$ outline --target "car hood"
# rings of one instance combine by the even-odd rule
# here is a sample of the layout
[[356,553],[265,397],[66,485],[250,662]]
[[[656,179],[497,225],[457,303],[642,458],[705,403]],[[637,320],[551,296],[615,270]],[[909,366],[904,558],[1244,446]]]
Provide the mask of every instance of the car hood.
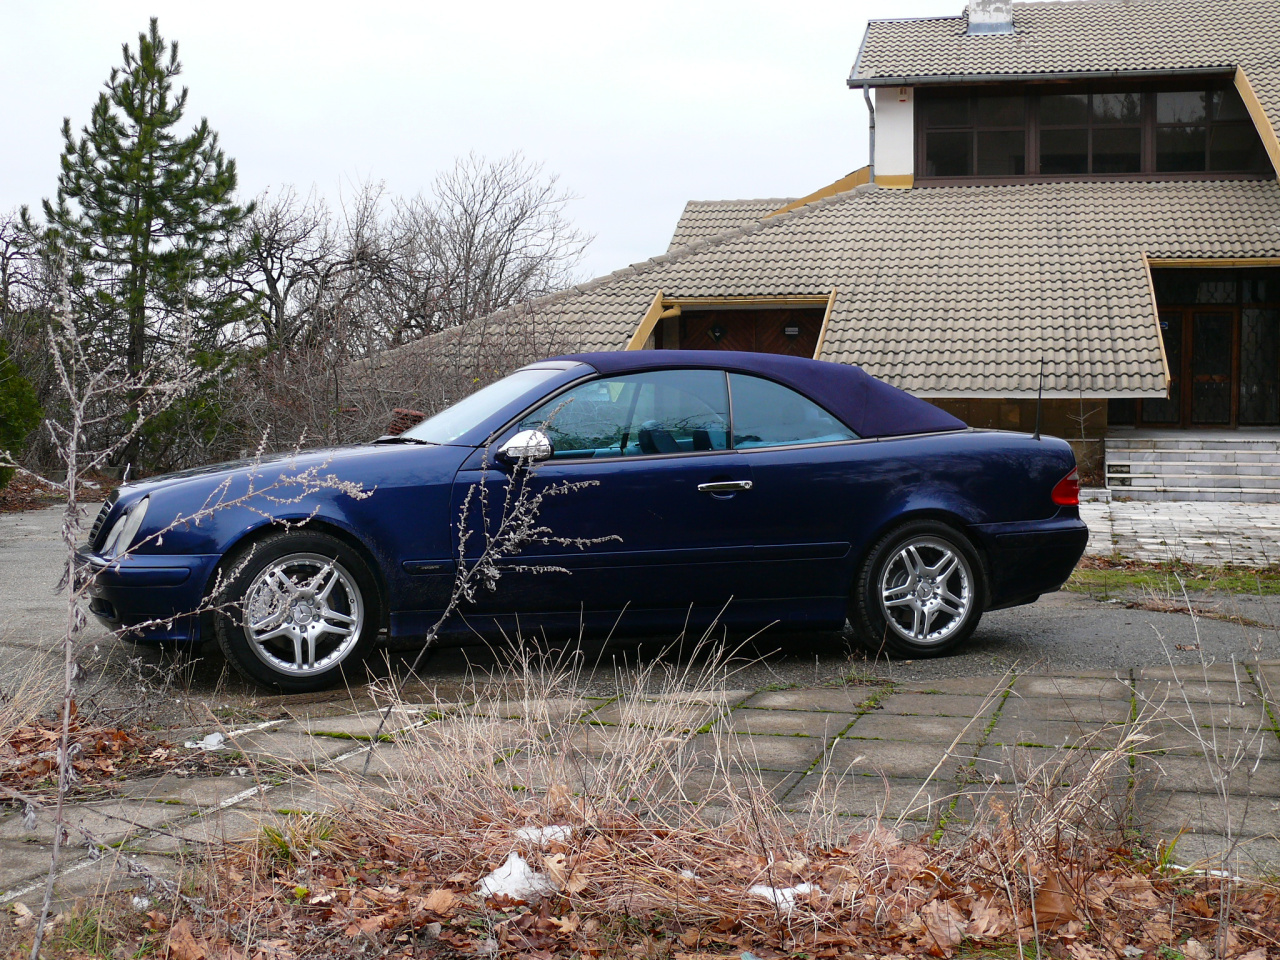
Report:
[[132,482],[127,485],[128,494],[143,495],[189,485],[211,486],[227,478],[258,476],[268,483],[283,475],[293,476],[312,469],[323,475],[332,473],[344,480],[359,481],[366,477],[376,476],[387,462],[403,454],[406,449],[414,449],[420,461],[436,457],[457,459],[460,452],[455,446],[393,444],[367,444],[313,449],[292,453],[283,453],[201,466]]

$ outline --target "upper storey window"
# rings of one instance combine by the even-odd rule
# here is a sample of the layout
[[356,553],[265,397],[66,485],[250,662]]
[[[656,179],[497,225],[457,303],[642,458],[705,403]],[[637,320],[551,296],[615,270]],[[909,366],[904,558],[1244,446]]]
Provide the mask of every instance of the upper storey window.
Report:
[[1144,175],[1267,174],[1270,170],[1265,151],[1244,105],[1233,86],[1188,90],[1053,87],[1013,95],[992,90],[921,90],[918,95],[917,168],[921,180],[1037,178],[1121,179]]

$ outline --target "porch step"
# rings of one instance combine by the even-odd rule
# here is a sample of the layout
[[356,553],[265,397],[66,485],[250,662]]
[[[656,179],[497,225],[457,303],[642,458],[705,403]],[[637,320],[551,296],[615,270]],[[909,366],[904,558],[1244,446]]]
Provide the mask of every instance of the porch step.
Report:
[[1224,437],[1220,434],[1209,436],[1182,433],[1168,436],[1108,437],[1105,443],[1107,485],[1113,496],[1142,500],[1280,502],[1280,435],[1273,433],[1255,437],[1245,435]]

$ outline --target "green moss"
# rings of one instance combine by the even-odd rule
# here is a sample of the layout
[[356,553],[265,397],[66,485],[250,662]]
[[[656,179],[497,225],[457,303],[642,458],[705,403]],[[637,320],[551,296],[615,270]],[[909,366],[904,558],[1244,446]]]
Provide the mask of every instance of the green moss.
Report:
[[1224,567],[1179,563],[1145,564],[1127,561],[1123,566],[1099,566],[1077,567],[1064,588],[1102,600],[1123,596],[1152,594],[1180,597],[1184,589],[1190,593],[1210,593],[1264,595],[1280,595],[1280,565],[1254,569],[1228,566]]

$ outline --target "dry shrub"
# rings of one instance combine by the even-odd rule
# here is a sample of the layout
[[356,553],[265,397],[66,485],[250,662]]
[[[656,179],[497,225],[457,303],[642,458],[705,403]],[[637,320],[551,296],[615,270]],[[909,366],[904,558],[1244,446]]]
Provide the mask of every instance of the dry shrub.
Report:
[[19,729],[31,726],[41,714],[47,711],[59,700],[61,679],[56,666],[47,657],[33,656],[0,674],[0,744],[7,743]]
[[[828,793],[816,790],[808,808],[783,811],[750,762],[750,750],[719,722],[733,704],[724,651],[707,649],[672,664],[660,657],[617,677],[618,698],[610,702],[585,700],[586,676],[575,661],[519,654],[508,672],[453,698],[397,706],[405,726],[380,751],[373,780],[347,779],[328,813],[301,815],[257,838],[215,853],[209,887],[227,925],[206,924],[205,944],[270,942],[295,952],[353,957],[394,950],[540,956],[751,952],[765,959],[799,951],[818,957],[892,954],[950,956],[965,944],[1009,944],[1077,958],[1153,955],[1159,946],[1180,942],[1187,956],[1245,955],[1257,960],[1280,939],[1280,897],[1274,888],[1193,872],[1164,873],[1112,825],[1126,821],[1132,757],[1145,738],[1141,723],[1124,728],[1110,741],[1025,770],[1012,763],[985,788],[956,795],[946,830],[913,838],[876,818],[842,820],[833,835]],[[517,853],[544,891],[515,898],[480,894],[477,885],[510,860]]]

